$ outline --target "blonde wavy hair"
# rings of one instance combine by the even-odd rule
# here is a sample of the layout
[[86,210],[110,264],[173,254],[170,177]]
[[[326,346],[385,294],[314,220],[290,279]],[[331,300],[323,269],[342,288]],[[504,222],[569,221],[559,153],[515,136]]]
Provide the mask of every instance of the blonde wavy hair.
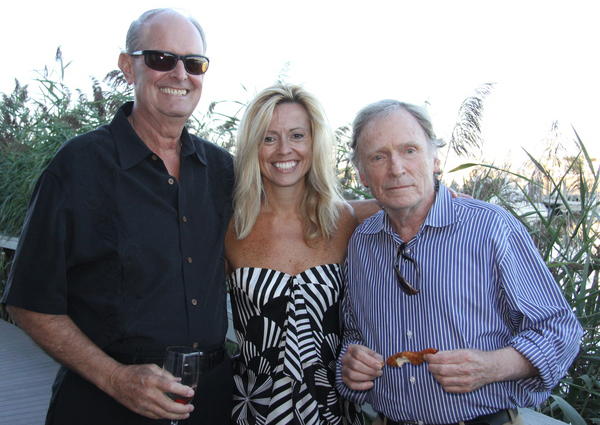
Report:
[[300,86],[288,84],[276,84],[260,92],[249,104],[238,128],[234,165],[236,174],[236,181],[233,198],[235,231],[239,240],[248,236],[257,220],[261,206],[267,201],[259,166],[259,151],[262,146],[276,106],[283,103],[296,103],[301,105],[307,110],[311,126],[313,145],[313,162],[306,176],[306,189],[301,202],[301,211],[304,218],[305,238],[308,243],[323,236],[327,239],[331,238],[337,229],[337,223],[343,203],[333,165],[333,156],[336,139],[320,103],[316,97]]

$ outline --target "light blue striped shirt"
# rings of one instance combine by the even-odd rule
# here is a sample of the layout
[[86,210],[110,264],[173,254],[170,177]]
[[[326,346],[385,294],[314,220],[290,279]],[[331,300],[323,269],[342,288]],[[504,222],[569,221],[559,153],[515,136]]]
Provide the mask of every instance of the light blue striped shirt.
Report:
[[[421,276],[420,293],[409,297],[400,288],[393,267],[397,249],[402,240],[393,230],[386,212],[381,211],[358,227],[350,240],[345,267],[347,286],[342,308],[346,327],[337,369],[337,385],[342,396],[359,403],[369,402],[375,410],[394,420],[420,420],[428,424],[452,423],[509,408],[539,405],[563,376],[578,352],[582,329],[524,227],[503,208],[472,199],[453,198],[446,187],[441,184],[436,200],[418,234],[408,242],[405,252],[417,261]],[[524,355],[541,373],[535,378],[493,383],[466,394],[446,393],[429,372],[426,364],[417,366],[406,364],[400,368],[384,367],[382,376],[374,381],[374,387],[367,391],[350,391],[341,381],[341,358],[349,344],[362,344],[387,357],[400,351],[418,351],[432,347],[440,350],[473,349],[489,351],[511,346]],[[401,258],[400,268],[407,281],[415,285],[417,280],[413,264]]]

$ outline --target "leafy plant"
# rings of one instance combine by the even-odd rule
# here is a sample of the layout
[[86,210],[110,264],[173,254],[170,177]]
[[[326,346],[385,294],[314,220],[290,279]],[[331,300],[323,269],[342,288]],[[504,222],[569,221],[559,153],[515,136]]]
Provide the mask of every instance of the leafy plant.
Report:
[[552,397],[538,409],[546,415],[575,424],[600,424],[600,236],[600,195],[599,190],[600,168],[595,169],[593,161],[579,137],[575,134],[579,153],[574,156],[565,156],[561,168],[551,154],[544,163],[528,154],[530,163],[535,167],[530,177],[484,164],[464,164],[450,172],[477,166],[481,173],[487,170],[510,180],[520,196],[518,201],[507,196],[505,191],[497,190],[494,194],[500,203],[515,215],[526,227],[533,238],[541,254],[584,329],[580,352],[566,376],[554,390]]
[[464,100],[459,108],[457,119],[452,131],[450,142],[448,144],[448,155],[452,152],[458,156],[469,157],[478,157],[470,150],[481,151],[484,142],[482,134],[483,107],[485,99],[490,93],[496,83],[485,83],[476,88],[475,93]]
[[349,158],[352,128],[347,125],[336,129],[335,133],[337,144],[335,163],[335,168],[340,185],[342,189],[342,194],[346,200],[355,200],[359,199],[372,198],[368,190],[363,186],[355,169]]
[[25,211],[35,183],[41,172],[63,143],[74,136],[91,130],[110,121],[120,105],[131,98],[131,91],[119,81],[118,73],[110,73],[104,81],[114,83],[111,89],[103,89],[100,83],[94,79],[92,86],[93,99],[89,98],[79,90],[75,99],[73,93],[62,82],[65,69],[69,66],[62,63],[62,53],[58,49],[56,59],[59,65],[59,72],[40,71],[36,80],[41,90],[40,96],[32,99],[28,93],[28,88],[20,85],[17,80],[15,89],[11,95],[2,94],[0,105],[2,120],[0,124],[0,167],[3,171],[0,183],[0,233],[11,235],[18,235],[23,223]]

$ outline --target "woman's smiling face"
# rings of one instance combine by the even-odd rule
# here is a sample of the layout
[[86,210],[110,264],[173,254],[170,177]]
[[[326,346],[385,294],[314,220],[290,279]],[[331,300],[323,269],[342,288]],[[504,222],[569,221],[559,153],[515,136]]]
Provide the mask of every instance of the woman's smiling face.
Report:
[[304,185],[305,177],[312,165],[312,134],[310,121],[308,113],[304,106],[298,103],[287,102],[277,105],[274,110],[272,119],[259,152],[259,163],[264,186],[272,186],[291,187],[299,184]]

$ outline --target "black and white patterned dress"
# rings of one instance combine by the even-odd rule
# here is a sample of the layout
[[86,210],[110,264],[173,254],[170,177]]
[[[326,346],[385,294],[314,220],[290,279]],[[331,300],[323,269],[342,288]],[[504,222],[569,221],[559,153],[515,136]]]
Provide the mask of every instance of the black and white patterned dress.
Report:
[[240,268],[230,275],[230,287],[235,329],[241,352],[235,359],[235,381],[232,423],[241,424],[363,424],[363,418],[359,407],[340,398],[335,388],[335,369],[340,341],[339,305],[343,284],[339,265],[332,264],[314,267],[294,276],[278,271],[259,268]]

